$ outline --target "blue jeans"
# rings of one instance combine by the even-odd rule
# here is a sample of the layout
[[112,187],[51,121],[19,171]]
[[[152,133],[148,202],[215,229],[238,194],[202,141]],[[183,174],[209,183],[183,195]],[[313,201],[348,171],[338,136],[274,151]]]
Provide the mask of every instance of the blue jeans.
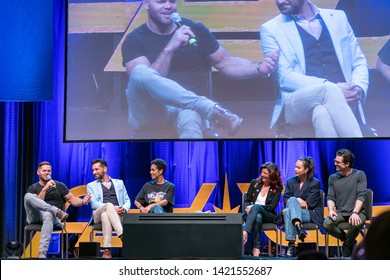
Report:
[[302,224],[303,223],[309,222],[311,221],[309,212],[307,209],[301,208],[301,206],[299,202],[296,197],[290,197],[287,202],[286,207],[283,212],[284,220],[285,224],[286,240],[291,241],[295,241],[296,237],[296,230],[294,225],[292,221],[296,219],[300,220]]
[[156,205],[150,209],[149,213],[165,213],[164,208],[163,210],[162,206],[158,205]]
[[138,65],[133,70],[126,90],[126,94],[128,105],[128,122],[131,128],[135,131],[146,128],[150,130],[160,128],[175,123],[175,127],[181,139],[190,139],[203,138],[203,130],[209,126],[208,121],[211,117],[213,109],[216,103],[203,96],[199,96],[191,91],[187,90],[174,81],[161,76],[158,72],[151,68],[144,65]]
[[55,224],[60,224],[60,220],[56,217],[56,213],[60,209],[47,203],[44,200],[40,199],[35,195],[31,193],[26,193],[24,197],[24,204],[26,212],[26,220],[28,224],[35,223],[42,223],[39,251],[45,253],[47,252],[53,230]]
[[266,210],[264,207],[258,204],[254,204],[251,208],[249,212],[246,220],[246,224],[244,226],[244,230],[250,233],[253,231],[252,237],[253,243],[253,248],[260,248],[260,234],[262,230],[262,227],[263,223],[270,223],[274,222],[275,218],[275,215]]

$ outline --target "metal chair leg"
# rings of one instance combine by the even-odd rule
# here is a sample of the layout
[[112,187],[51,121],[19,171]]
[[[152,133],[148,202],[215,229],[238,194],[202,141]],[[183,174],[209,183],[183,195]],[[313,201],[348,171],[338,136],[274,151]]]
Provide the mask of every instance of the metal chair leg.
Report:
[[23,254],[25,259],[26,257],[26,247],[27,239],[26,241],[27,235],[26,229],[24,229],[24,235],[23,250]]
[[329,234],[327,233],[325,233],[325,253],[328,258],[329,258]]
[[278,233],[276,229],[275,233],[276,239],[276,257],[278,257],[279,256],[278,247],[279,242],[278,237]]
[[33,233],[35,232],[31,231],[30,232],[30,258],[32,258],[32,247],[33,241],[32,243]]

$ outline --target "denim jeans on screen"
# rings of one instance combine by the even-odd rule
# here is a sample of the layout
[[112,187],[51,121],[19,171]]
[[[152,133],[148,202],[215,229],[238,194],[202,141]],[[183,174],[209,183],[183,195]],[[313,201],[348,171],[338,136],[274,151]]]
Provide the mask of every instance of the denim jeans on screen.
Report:
[[203,131],[207,120],[211,119],[212,112],[216,103],[203,96],[200,96],[184,88],[179,84],[172,80],[161,76],[158,72],[151,68],[144,65],[138,65],[133,70],[126,90],[126,94],[128,105],[128,123],[133,130],[160,128],[173,122],[180,138],[194,139],[203,137]]

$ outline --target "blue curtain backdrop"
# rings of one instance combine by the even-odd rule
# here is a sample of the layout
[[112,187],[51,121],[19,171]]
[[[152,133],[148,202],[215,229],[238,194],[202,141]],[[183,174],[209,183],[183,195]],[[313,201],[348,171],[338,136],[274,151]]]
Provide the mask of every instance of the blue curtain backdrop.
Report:
[[0,18],[0,59],[1,63],[0,72],[0,100],[36,101],[51,100],[53,97],[53,28],[53,0],[33,0],[29,1],[19,0],[14,1],[1,1]]
[[[217,184],[204,210],[213,210],[213,205],[222,208],[225,182],[226,177],[228,187],[231,209],[241,204],[241,193],[236,184],[246,182],[258,176],[258,167],[266,161],[272,161],[278,164],[281,169],[284,180],[294,175],[294,166],[298,157],[311,155],[316,161],[316,175],[321,181],[323,190],[327,191],[327,177],[334,172],[333,160],[336,150],[340,148],[349,148],[356,154],[355,167],[366,172],[368,179],[368,186],[374,190],[374,205],[390,205],[390,190],[387,186],[390,169],[390,141],[385,139],[365,140],[259,141],[255,140],[245,141],[144,142],[111,142],[63,143],[64,108],[65,40],[65,0],[54,1],[54,90],[54,99],[50,101],[29,103],[25,102],[0,102],[0,128],[4,137],[0,137],[1,165],[1,243],[1,250],[6,241],[21,240],[25,217],[23,205],[23,196],[28,186],[37,180],[36,171],[37,163],[43,160],[49,160],[53,165],[53,178],[62,181],[70,188],[87,183],[93,180],[90,163],[92,159],[99,157],[105,158],[109,165],[109,173],[112,177],[123,179],[132,201],[144,183],[150,179],[149,174],[150,161],[157,157],[165,159],[168,164],[166,179],[176,183],[176,207],[189,207],[203,183],[213,183]],[[89,217],[77,217],[74,219],[88,219]]]

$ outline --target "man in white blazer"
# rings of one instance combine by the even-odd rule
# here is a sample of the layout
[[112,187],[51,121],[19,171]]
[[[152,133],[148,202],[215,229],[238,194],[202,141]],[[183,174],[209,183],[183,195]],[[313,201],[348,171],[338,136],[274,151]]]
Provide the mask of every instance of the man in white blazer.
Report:
[[280,91],[280,97],[276,103],[271,122],[271,128],[280,123],[284,122],[296,126],[312,124],[315,130],[316,137],[362,137],[361,130],[353,112],[367,96],[368,80],[368,65],[344,12],[338,10],[320,9],[308,0],[275,0],[281,14],[263,24],[260,29],[263,54],[265,55],[277,49],[281,49],[275,77]]
[[131,204],[126,188],[122,180],[114,179],[107,175],[107,162],[102,159],[94,159],[92,162],[92,168],[93,174],[96,180],[87,184],[87,192],[91,197],[90,203],[93,210],[94,223],[102,223],[103,239],[103,253],[102,258],[112,258],[111,251],[112,229],[114,229],[118,237],[122,239],[123,229],[122,222],[124,214],[129,211]]

